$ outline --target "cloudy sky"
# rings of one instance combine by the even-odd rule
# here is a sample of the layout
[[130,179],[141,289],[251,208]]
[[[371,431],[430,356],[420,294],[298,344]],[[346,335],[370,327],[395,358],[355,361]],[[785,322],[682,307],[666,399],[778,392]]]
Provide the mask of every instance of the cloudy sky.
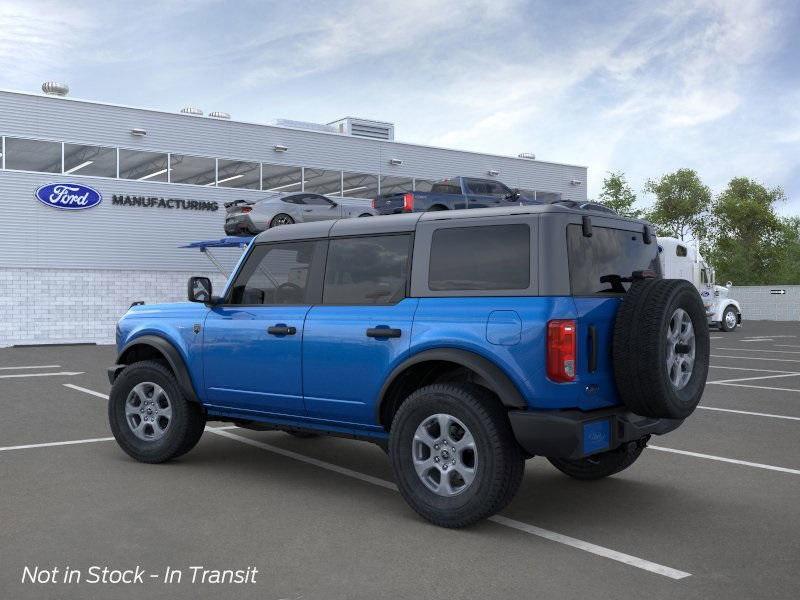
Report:
[[44,79],[66,80],[76,97],[171,110],[187,104],[230,112],[236,120],[263,121],[279,118],[327,122],[346,115],[393,121],[398,140],[510,155],[529,150],[539,158],[589,166],[589,197],[596,195],[607,170],[624,170],[640,197],[643,181],[681,167],[693,167],[716,192],[733,176],[746,175],[786,190],[789,199],[780,212],[800,215],[800,1],[676,0],[659,2],[491,0],[295,1],[173,0],[122,2],[0,0],[0,88],[36,92]]

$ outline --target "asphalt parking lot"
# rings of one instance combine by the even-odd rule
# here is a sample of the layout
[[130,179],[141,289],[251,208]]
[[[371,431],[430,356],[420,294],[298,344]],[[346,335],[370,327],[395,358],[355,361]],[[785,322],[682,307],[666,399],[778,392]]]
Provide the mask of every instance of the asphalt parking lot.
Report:
[[[0,348],[0,598],[321,598],[621,598],[798,598],[800,587],[800,323],[750,322],[732,334],[712,331],[712,366],[701,406],[680,430],[656,439],[633,468],[601,482],[571,481],[539,457],[527,462],[526,476],[515,501],[494,520],[461,531],[438,529],[417,517],[394,489],[389,463],[378,446],[336,438],[296,439],[279,432],[252,432],[212,423],[197,448],[179,460],[163,465],[144,465],[129,459],[109,437],[104,396],[109,390],[104,367],[115,360],[111,346]],[[214,569],[259,570],[252,583],[191,583],[192,566]],[[143,583],[87,583],[87,570],[94,565],[118,569],[144,568]],[[72,569],[83,573],[82,583],[22,583],[25,567],[58,568],[57,580]],[[167,573],[181,571],[182,582],[163,583]]]

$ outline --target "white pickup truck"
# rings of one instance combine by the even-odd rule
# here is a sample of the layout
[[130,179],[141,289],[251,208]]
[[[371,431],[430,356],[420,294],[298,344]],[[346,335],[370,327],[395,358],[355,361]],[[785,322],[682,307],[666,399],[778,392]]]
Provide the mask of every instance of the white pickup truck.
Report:
[[705,261],[696,248],[683,241],[676,238],[664,238],[658,237],[659,255],[663,272],[665,278],[684,279],[693,283],[700,293],[704,303],[709,323],[726,332],[732,331],[741,324],[742,316],[740,305],[737,301],[729,297],[731,281],[724,286],[716,285],[714,270]]

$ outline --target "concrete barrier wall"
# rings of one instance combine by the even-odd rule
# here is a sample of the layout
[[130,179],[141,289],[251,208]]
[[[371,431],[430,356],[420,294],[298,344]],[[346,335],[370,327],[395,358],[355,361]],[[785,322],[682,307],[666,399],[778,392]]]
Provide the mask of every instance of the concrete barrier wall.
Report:
[[795,321],[800,320],[800,285],[775,285],[773,286],[733,286],[730,293],[730,297],[740,302],[744,321],[754,320]]

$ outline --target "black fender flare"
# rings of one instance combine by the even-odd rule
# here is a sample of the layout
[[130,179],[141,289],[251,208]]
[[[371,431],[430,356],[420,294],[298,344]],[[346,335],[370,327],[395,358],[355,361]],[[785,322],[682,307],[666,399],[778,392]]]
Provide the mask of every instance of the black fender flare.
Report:
[[112,384],[120,371],[129,364],[125,357],[127,353],[137,346],[148,346],[154,349],[164,356],[176,378],[180,388],[188,400],[199,403],[200,401],[195,391],[194,386],[183,358],[175,346],[165,338],[154,335],[146,335],[133,339],[123,347],[118,356],[116,365],[109,369],[109,378]]
[[411,356],[394,368],[385,381],[379,392],[376,412],[379,422],[382,409],[389,389],[399,376],[411,366],[428,361],[441,361],[454,363],[470,369],[481,377],[487,384],[490,390],[496,393],[503,405],[509,408],[522,409],[527,408],[527,403],[517,387],[503,370],[487,358],[470,351],[453,348],[440,348],[427,350]]

